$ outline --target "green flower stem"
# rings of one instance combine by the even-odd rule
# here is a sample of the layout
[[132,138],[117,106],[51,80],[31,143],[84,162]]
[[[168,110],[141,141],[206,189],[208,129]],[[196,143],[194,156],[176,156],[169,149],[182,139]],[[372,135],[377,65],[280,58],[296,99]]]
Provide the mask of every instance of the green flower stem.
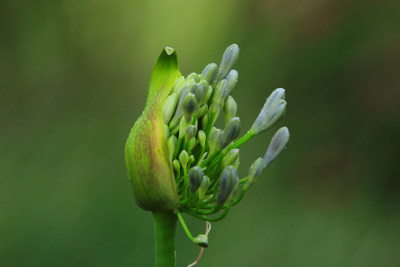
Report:
[[238,148],[248,141],[253,137],[256,135],[250,130],[243,136],[238,140],[232,144],[227,148],[227,152],[228,152],[233,149]]
[[176,267],[175,243],[176,227],[177,217],[172,210],[170,211],[165,211],[153,212],[154,224],[155,238],[156,260],[156,267]]

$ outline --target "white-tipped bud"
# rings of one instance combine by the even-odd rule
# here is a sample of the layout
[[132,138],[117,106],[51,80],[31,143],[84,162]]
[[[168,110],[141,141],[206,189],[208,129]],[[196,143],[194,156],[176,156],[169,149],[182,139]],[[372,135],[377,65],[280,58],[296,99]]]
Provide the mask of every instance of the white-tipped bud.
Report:
[[198,139],[201,146],[203,148],[205,147],[206,137],[206,136],[204,132],[205,131],[199,130],[198,135]]
[[222,130],[221,130],[217,128],[213,127],[210,134],[209,141],[209,148],[210,146],[209,154],[211,155],[215,152],[219,150],[221,146],[222,134],[223,136]]
[[177,139],[174,135],[172,136],[168,139],[168,143],[169,151],[170,160],[172,160],[173,156],[174,153],[177,145]]
[[231,149],[228,154],[224,157],[223,162],[223,164],[222,164],[224,167],[230,165],[234,166],[239,159],[239,149]]
[[261,175],[263,168],[263,158],[258,158],[251,166],[249,170],[249,172],[246,181],[244,185],[244,190],[246,190],[257,181],[258,177]]
[[233,166],[226,166],[221,173],[220,178],[220,186],[219,191],[217,197],[216,204],[220,206],[220,205],[224,204],[235,188],[239,180],[238,177],[236,170]]
[[235,70],[231,70],[228,75],[226,79],[227,81],[227,94],[230,95],[234,89],[238,80],[238,72]]
[[201,78],[206,81],[207,81],[207,83],[211,84],[214,80],[216,76],[217,72],[217,65],[215,63],[211,63],[206,66],[201,75]]
[[218,71],[216,79],[217,82],[225,78],[236,62],[239,56],[239,47],[235,44],[231,44],[233,45],[228,46],[224,52],[221,61]]
[[193,81],[189,81],[188,83],[187,81],[180,93],[180,95],[178,92],[179,100],[179,101],[177,105],[176,110],[171,121],[169,125],[170,129],[173,129],[179,122],[183,114],[183,102],[185,101],[186,97],[190,92],[193,87],[194,87],[196,83]]
[[267,130],[278,122],[283,116],[285,112],[286,108],[286,101],[281,99],[279,99],[273,103],[270,108],[265,108],[265,104],[253,125],[252,126],[251,130],[252,130],[254,134],[259,134]]
[[236,139],[239,134],[240,130],[240,121],[239,117],[233,117],[228,123],[225,129],[224,128],[221,144],[221,149],[225,148],[226,146]]
[[174,112],[177,105],[178,100],[178,96],[176,93],[172,93],[172,94],[168,96],[166,101],[164,105],[163,112],[164,123],[168,125],[169,122]]
[[191,193],[193,193],[197,191],[197,190],[200,186],[203,180],[204,174],[203,176],[203,172],[201,168],[197,166],[193,167],[189,170],[188,178],[189,180],[189,189]]
[[225,124],[226,126],[227,124],[232,118],[236,116],[237,110],[237,105],[235,101],[232,96],[228,96],[228,97],[225,102],[224,108],[224,112]]
[[287,127],[282,127],[276,132],[271,141],[267,150],[266,154],[264,155],[263,162],[264,168],[268,167],[277,157],[282,151],[286,146],[289,140],[290,136],[289,131]]
[[189,93],[185,98],[184,102],[183,103],[183,113],[184,117],[187,122],[190,122],[192,118],[192,116],[196,109],[197,103],[196,97],[191,93]]

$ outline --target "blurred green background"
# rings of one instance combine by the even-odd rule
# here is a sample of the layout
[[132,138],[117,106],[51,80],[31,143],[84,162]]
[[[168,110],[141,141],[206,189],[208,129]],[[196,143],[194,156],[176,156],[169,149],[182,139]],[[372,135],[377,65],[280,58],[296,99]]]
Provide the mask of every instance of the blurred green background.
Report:
[[[277,87],[287,88],[288,114],[276,128],[285,125],[292,131],[288,148],[224,220],[213,224],[209,245],[199,266],[400,266],[400,30],[399,1],[368,1],[304,0],[263,1],[259,0],[187,1],[21,1],[1,0],[0,5],[0,266],[154,266],[153,228],[151,214],[140,209],[135,205],[124,165],[124,144],[131,127],[143,109],[151,70],[162,48],[168,44],[177,50],[182,74],[200,72],[209,61],[218,63],[226,46],[236,42],[242,50],[238,63],[239,83],[233,94],[237,101],[244,131],[250,127],[270,92]],[[244,176],[253,160],[265,153],[272,131],[255,139],[243,148],[240,174]],[[199,248],[192,245],[178,224],[177,251],[178,266],[186,266],[198,256]],[[204,232],[204,223],[187,217],[188,225],[194,233]]]

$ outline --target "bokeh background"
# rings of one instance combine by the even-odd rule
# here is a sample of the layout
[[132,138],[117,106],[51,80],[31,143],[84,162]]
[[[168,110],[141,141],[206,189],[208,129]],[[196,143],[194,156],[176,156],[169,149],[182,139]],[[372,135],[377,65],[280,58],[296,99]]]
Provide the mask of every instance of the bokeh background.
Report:
[[[177,50],[182,74],[200,72],[208,62],[218,62],[226,46],[235,42],[242,48],[238,64],[239,82],[233,94],[237,101],[244,131],[252,124],[269,93],[277,87],[286,87],[288,106],[286,118],[275,128],[285,125],[292,131],[288,148],[222,222],[214,223],[208,248],[198,266],[400,266],[400,25],[400,2],[392,0],[377,1],[295,0],[269,1],[253,0],[119,1],[21,1],[1,0],[0,5],[0,266],[154,266],[153,228],[151,214],[140,209],[134,203],[124,164],[124,144],[131,127],[143,109],[151,70],[162,48],[168,44]],[[243,149],[240,175],[244,175],[253,160],[264,154],[273,131],[255,139]],[[198,256],[199,248],[192,245],[178,224],[177,251],[178,266],[186,266]],[[204,232],[204,223],[187,217],[188,225],[194,233]]]

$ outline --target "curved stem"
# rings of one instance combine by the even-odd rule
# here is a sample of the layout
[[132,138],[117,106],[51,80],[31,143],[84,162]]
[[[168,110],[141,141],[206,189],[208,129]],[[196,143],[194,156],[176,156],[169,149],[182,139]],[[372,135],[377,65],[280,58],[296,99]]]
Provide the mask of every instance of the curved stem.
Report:
[[155,238],[156,260],[156,267],[175,267],[176,262],[175,243],[175,238],[177,217],[172,210],[170,211],[153,211],[154,224]]

